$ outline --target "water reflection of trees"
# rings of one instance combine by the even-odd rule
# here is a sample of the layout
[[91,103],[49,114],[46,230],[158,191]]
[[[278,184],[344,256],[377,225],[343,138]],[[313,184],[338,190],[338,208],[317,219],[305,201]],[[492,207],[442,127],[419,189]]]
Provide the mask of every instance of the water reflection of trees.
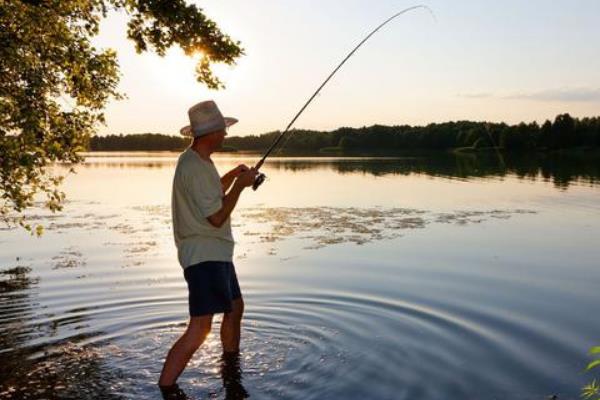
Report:
[[571,183],[579,181],[594,185],[598,184],[600,177],[600,160],[594,158],[569,155],[516,155],[502,156],[492,152],[480,154],[447,154],[428,157],[383,158],[303,160],[299,159],[280,159],[269,162],[270,168],[294,171],[321,169],[333,170],[342,174],[357,173],[369,174],[374,176],[422,174],[452,178],[504,177],[510,175],[514,175],[520,179],[552,181],[556,187],[566,189]]
[[[565,189],[573,182],[578,181],[596,185],[600,178],[600,156],[552,153],[541,154],[501,154],[490,152],[454,154],[438,152],[417,157],[359,157],[353,158],[337,157],[304,157],[272,158],[267,160],[267,167],[292,171],[317,170],[331,170],[341,173],[362,173],[376,176],[421,174],[453,178],[500,177],[514,175],[521,179],[552,181],[557,187]],[[81,164],[80,168],[154,169],[174,168],[176,163],[174,159],[138,160],[132,158],[128,161],[97,161]],[[239,158],[239,162],[252,163],[258,160],[255,156],[247,156],[251,159]]]
[[65,399],[114,399],[120,397],[111,393],[111,386],[118,378],[116,372],[105,365],[101,353],[88,346],[82,347],[75,345],[71,340],[79,340],[98,335],[97,331],[65,340],[59,339],[52,341],[52,337],[57,337],[57,324],[52,322],[43,322],[38,313],[40,305],[37,301],[37,286],[40,279],[31,277],[31,268],[24,266],[17,266],[12,268],[0,271],[0,350],[1,355],[0,370],[0,399],[11,399],[58,398]]

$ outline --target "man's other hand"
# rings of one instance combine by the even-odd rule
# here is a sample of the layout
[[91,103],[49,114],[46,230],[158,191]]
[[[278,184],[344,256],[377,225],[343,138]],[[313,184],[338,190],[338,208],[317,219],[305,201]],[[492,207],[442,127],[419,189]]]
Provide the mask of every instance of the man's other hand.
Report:
[[242,187],[247,187],[252,186],[258,173],[258,171],[254,168],[249,168],[248,170],[241,172],[238,176],[236,180],[236,184],[241,186]]

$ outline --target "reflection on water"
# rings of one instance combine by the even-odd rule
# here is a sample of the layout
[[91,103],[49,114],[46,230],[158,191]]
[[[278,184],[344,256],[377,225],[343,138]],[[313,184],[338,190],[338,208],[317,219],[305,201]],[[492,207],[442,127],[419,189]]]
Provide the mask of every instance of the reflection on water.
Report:
[[[83,348],[78,346],[73,342],[98,333],[91,332],[73,337],[65,341],[52,339],[60,328],[56,321],[43,322],[32,318],[35,309],[40,308],[40,303],[36,300],[39,278],[31,278],[32,268],[20,266],[0,271],[0,305],[0,320],[2,324],[0,335],[2,362],[0,366],[0,375],[2,379],[0,387],[0,399],[28,399],[51,398],[69,399],[86,398],[120,398],[114,392],[119,380],[118,370],[105,366],[103,362],[103,353],[90,346]],[[73,324],[84,324],[87,318],[84,313],[81,317],[67,322]]]
[[0,271],[0,315],[2,323],[2,330],[0,330],[0,343],[2,343],[2,358],[4,362],[0,363],[0,373],[3,377],[7,376],[13,368],[10,361],[11,359],[18,360],[22,358],[20,351],[20,344],[27,341],[28,338],[32,336],[32,332],[26,323],[32,313],[32,309],[36,306],[34,298],[36,286],[38,282],[38,278],[30,278],[31,269],[25,266],[18,266]]
[[[600,179],[600,156],[596,154],[586,155],[556,153],[525,155],[514,154],[504,155],[490,152],[477,154],[461,153],[453,154],[437,153],[429,156],[411,157],[308,157],[296,158],[274,157],[268,159],[267,164],[272,169],[281,169],[293,171],[328,169],[341,173],[363,173],[378,176],[390,174],[395,175],[423,174],[433,176],[461,178],[516,176],[520,179],[534,180],[539,179],[553,182],[558,188],[567,188],[572,182],[579,182],[597,186]],[[146,157],[124,158],[132,153],[125,153],[121,157],[104,152],[102,156],[88,157],[88,162],[82,165],[88,168],[103,168],[109,166],[115,168],[170,168],[175,165],[177,153],[165,153],[158,157],[147,155]],[[215,156],[223,161],[235,162],[239,160],[254,163],[260,158],[256,155],[242,154],[222,154]]]
[[[379,159],[362,159],[318,162],[318,166],[322,168],[330,168],[340,173],[364,173],[380,176],[390,174],[408,175],[415,174],[460,178],[491,177],[501,177],[513,175],[521,179],[533,180],[540,179],[551,181],[558,187],[567,188],[570,183],[579,181],[594,185],[598,184],[600,177],[600,157],[564,156],[557,155],[545,156],[497,156],[493,153],[480,155],[471,154],[439,155],[431,157],[415,157]],[[310,161],[302,162],[280,159],[271,163],[274,168],[282,168],[296,171],[315,168],[314,162]]]
[[225,397],[228,400],[241,400],[250,397],[250,396],[242,384],[243,377],[240,362],[240,357],[239,353],[224,353],[221,360],[220,372],[226,394]]
[[[499,168],[497,159],[467,156],[439,158],[321,158],[273,159],[264,167],[271,180],[258,191],[244,193],[233,219],[237,247],[235,261],[246,304],[240,357],[223,359],[217,317],[212,332],[179,380],[180,395],[193,399],[346,399],[542,399],[556,394],[559,400],[578,397],[580,387],[590,380],[580,372],[587,362],[586,350],[598,341],[597,313],[600,251],[596,242],[600,231],[597,164],[505,159],[507,169]],[[93,157],[65,182],[68,201],[60,215],[32,209],[29,218],[46,226],[46,234],[39,240],[16,229],[2,230],[0,246],[0,398],[90,398],[161,399],[156,383],[167,349],[186,327],[188,296],[173,244],[169,202],[175,154],[147,154],[140,160],[134,157]],[[218,156],[217,167],[221,171],[257,156]]]

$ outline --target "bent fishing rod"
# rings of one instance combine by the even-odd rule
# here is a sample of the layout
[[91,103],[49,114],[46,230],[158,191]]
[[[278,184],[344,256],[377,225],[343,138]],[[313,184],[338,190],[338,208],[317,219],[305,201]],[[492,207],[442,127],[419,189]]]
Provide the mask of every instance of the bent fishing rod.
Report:
[[[378,31],[387,24],[396,18],[410,11],[421,8],[427,10],[435,20],[435,16],[430,8],[424,5],[417,5],[405,9],[393,15],[382,23],[365,37],[342,61],[330,74],[303,106],[290,122],[285,129],[274,141],[254,168],[258,171],[264,163],[266,159],[275,148],[281,140],[288,132],[295,122],[324,87],[347,61],[351,58],[354,53]],[[256,177],[252,189],[257,190],[259,186],[263,183],[266,178],[265,173],[259,173]]]

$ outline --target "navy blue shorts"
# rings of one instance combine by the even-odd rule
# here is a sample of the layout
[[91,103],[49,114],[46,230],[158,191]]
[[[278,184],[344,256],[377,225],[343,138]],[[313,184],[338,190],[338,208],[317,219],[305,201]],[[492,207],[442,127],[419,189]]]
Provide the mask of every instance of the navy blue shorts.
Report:
[[209,261],[192,265],[184,269],[184,276],[188,286],[189,294],[189,313],[191,317],[220,313],[227,313],[232,311],[232,301],[242,297],[233,262]]

